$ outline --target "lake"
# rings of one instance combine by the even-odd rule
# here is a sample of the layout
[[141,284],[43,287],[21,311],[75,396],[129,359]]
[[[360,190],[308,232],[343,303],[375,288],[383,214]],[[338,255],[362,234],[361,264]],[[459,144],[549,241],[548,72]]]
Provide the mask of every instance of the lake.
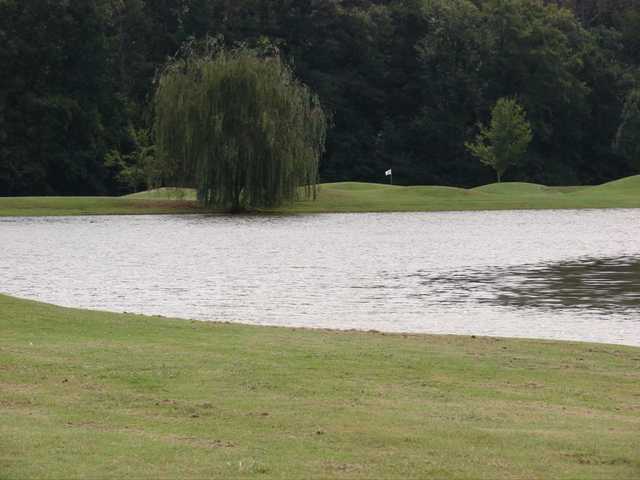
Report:
[[285,216],[123,216],[0,218],[0,292],[66,306],[197,319],[299,327],[518,337],[604,342],[640,346],[640,210],[615,210],[344,214]]

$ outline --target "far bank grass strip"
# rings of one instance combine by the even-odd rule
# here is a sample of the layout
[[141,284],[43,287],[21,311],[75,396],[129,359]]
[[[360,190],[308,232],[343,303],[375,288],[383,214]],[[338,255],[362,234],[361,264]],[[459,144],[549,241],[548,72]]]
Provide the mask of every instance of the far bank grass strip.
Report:
[[190,201],[163,199],[131,199],[120,197],[0,197],[0,216],[66,216],[89,215],[130,215],[153,214],[175,214],[202,213],[207,212],[195,202]]
[[67,309],[0,295],[0,477],[4,479],[119,478],[373,478],[472,478],[637,479],[640,474],[640,349],[607,345],[484,338],[320,331],[208,323]]
[[[355,182],[347,182],[321,185],[317,201],[301,201],[275,210],[252,213],[325,213],[380,212],[457,211],[534,209],[640,208],[640,175],[597,186],[571,187],[554,187],[518,182],[495,184],[469,189],[438,186],[425,186],[407,187]],[[164,188],[120,197],[0,197],[0,216],[100,215],[131,214],[151,214],[222,213],[215,210],[206,210],[197,204],[194,191],[189,189],[168,189]]]

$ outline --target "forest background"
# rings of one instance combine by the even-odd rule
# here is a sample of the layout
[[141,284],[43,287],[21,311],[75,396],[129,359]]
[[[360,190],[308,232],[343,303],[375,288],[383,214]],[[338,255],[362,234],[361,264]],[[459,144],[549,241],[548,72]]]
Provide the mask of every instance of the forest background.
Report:
[[493,105],[501,97],[515,97],[525,109],[533,131],[533,141],[523,162],[508,171],[505,178],[553,185],[594,184],[636,173],[639,166],[618,152],[614,145],[627,99],[640,87],[640,0],[236,0],[0,0],[0,195],[40,195],[119,194],[144,188],[150,180],[162,184],[161,174],[149,169],[154,155],[152,98],[157,70],[186,42],[214,36],[230,47],[242,43],[255,48],[277,48],[300,80],[317,93],[333,121],[320,167],[321,181],[384,181],[384,171],[391,167],[398,184],[433,184],[469,187],[493,181],[494,173],[471,156],[463,144],[476,137],[479,122],[487,122]]

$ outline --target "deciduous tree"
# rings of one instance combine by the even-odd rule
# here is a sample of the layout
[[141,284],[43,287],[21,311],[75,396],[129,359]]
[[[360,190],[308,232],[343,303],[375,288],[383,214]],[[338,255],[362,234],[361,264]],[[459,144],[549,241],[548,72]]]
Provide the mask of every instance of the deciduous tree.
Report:
[[219,50],[212,53],[192,53],[171,62],[159,77],[155,98],[155,127],[158,152],[169,175],[174,181],[196,187],[199,199],[206,205],[238,210],[249,207],[273,207],[294,199],[300,193],[307,197],[315,196],[318,179],[318,163],[324,149],[326,120],[318,98],[304,85],[295,79],[290,69],[277,54],[264,56],[245,47],[233,50]]
[[635,168],[640,168],[640,89],[634,89],[627,97],[622,114],[621,123],[617,132],[614,145],[617,151],[633,164]]
[[467,143],[466,146],[472,154],[478,158],[482,163],[491,167],[496,171],[498,183],[508,167],[520,161],[527,149],[532,139],[532,132],[524,110],[514,98],[501,98],[496,104],[492,111],[490,127],[481,126],[480,132],[473,143]]

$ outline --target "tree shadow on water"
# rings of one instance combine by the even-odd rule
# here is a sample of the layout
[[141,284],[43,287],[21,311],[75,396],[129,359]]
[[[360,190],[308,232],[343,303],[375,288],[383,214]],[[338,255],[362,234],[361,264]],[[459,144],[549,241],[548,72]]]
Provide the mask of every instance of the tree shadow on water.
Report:
[[422,276],[421,284],[426,285],[446,303],[455,304],[469,302],[501,306],[549,309],[577,309],[605,313],[621,313],[640,312],[640,257],[615,257],[613,258],[585,258],[555,263],[524,265],[513,267],[494,267],[487,269],[479,269],[426,278]]

